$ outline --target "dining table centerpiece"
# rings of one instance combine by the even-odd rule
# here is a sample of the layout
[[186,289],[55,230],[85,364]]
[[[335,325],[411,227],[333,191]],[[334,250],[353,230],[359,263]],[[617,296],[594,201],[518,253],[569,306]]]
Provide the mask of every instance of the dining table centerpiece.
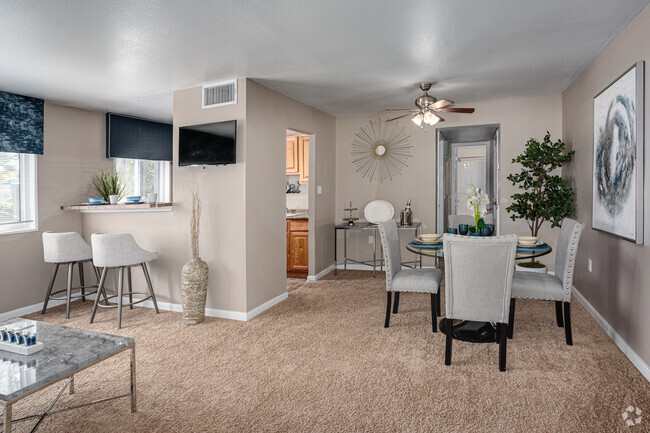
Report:
[[486,226],[483,219],[487,213],[487,207],[489,204],[489,196],[479,188],[477,188],[474,184],[470,184],[470,188],[468,188],[466,192],[467,198],[467,208],[473,212],[475,223],[474,227],[469,227],[469,231],[479,236],[481,228]]

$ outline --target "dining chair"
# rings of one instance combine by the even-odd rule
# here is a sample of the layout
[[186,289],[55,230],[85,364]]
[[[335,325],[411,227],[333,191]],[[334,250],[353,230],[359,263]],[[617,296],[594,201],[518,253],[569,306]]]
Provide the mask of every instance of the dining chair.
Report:
[[[159,311],[155,295],[152,286],[146,263],[158,258],[158,253],[145,250],[140,247],[131,234],[105,234],[93,233],[91,239],[94,265],[103,268],[98,288],[103,289],[108,269],[118,268],[118,290],[116,295],[109,296],[108,299],[117,298],[117,305],[99,305],[99,298],[96,298],[89,323],[93,323],[98,306],[109,308],[118,308],[118,322],[117,329],[121,329],[122,307],[127,304],[132,310],[134,305],[151,299],[157,315]],[[141,266],[148,288],[148,292],[132,292],[131,268],[135,266]],[[124,273],[125,269],[127,276],[128,292],[124,293]],[[147,296],[134,302],[133,294],[141,294]],[[122,297],[126,294],[129,298],[129,302],[125,305]]]
[[402,269],[401,260],[401,249],[396,222],[391,220],[378,224],[381,240],[386,273],[387,306],[384,328],[388,328],[390,323],[392,292],[396,293],[393,308],[393,314],[398,314],[399,298],[400,292],[410,292],[429,293],[431,298],[431,306],[432,328],[433,332],[437,332],[437,319],[440,306],[440,297],[439,288],[442,277],[442,271],[435,268]]
[[[85,285],[84,263],[90,262],[98,282],[100,278],[97,269],[93,266],[91,246],[86,243],[79,233],[73,232],[55,233],[47,231],[42,234],[44,262],[54,264],[53,271],[47,291],[41,314],[45,314],[49,300],[66,300],[66,319],[69,319],[71,301],[81,298],[85,302],[87,296],[95,294],[99,300],[100,290],[87,292],[85,289],[98,288],[98,285]],[[67,265],[67,285],[65,290],[52,291],[60,265]],[[77,265],[79,274],[79,286],[73,287],[73,277],[74,265]],[[66,296],[58,297],[54,296],[65,291]],[[101,293],[107,298],[102,288]]]
[[[562,223],[557,245],[557,249],[555,261],[555,275],[534,272],[516,271],[513,278],[512,298],[511,302],[509,338],[513,337],[515,306],[515,299],[529,299],[549,301],[555,301],[557,326],[565,328],[566,345],[573,345],[570,314],[570,307],[576,256],[584,224],[574,219],[565,218]],[[564,321],[562,312],[564,306]]]
[[445,282],[446,304],[445,330],[446,336],[445,365],[451,365],[452,349],[452,328],[454,319],[496,323],[499,342],[499,371],[505,371],[508,321],[517,241],[516,235],[509,235],[490,237],[473,237],[445,234],[443,240],[445,263]]

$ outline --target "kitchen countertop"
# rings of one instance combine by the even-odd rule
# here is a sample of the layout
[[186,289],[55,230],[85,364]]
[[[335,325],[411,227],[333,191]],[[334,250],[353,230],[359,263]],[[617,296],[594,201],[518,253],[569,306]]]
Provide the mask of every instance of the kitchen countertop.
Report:
[[303,219],[308,219],[308,210],[306,209],[287,209],[286,219],[290,220]]

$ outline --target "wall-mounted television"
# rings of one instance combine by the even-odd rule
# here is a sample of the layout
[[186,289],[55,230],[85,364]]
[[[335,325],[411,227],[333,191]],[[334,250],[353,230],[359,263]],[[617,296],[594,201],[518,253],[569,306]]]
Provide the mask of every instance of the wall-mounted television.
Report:
[[237,124],[236,120],[227,121],[198,125],[179,127],[179,166],[225,165],[236,163],[236,134]]

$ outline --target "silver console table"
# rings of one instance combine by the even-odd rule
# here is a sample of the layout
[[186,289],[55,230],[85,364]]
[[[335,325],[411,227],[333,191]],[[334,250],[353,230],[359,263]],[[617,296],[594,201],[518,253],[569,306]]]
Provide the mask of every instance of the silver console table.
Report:
[[[337,241],[339,229],[344,232],[344,259],[343,261],[344,269],[347,269],[348,262],[353,263],[366,265],[373,268],[373,276],[375,276],[377,267],[383,270],[383,253],[377,259],[377,245],[378,229],[377,225],[367,222],[358,222],[353,225],[341,224],[335,226],[335,275],[336,275],[338,263],[337,254]],[[348,257],[347,240],[347,230],[369,230],[373,232],[373,256],[372,260],[356,260]],[[416,222],[410,225],[397,225],[398,231],[412,230],[416,238],[418,236],[421,226],[421,222]],[[422,267],[422,256],[415,255],[414,261],[402,262],[402,265],[408,266],[414,268],[418,266]]]
[[[44,345],[43,350],[31,355],[20,355],[5,351],[0,351],[0,402],[4,408],[2,425],[5,433],[11,433],[13,423],[33,419],[37,420],[31,431],[35,431],[47,415],[123,397],[130,397],[130,409],[132,413],[136,411],[136,392],[135,339],[95,332],[36,321],[29,321],[35,324],[38,338]],[[130,350],[130,392],[58,409],[52,410],[59,398],[67,388],[70,394],[74,394],[74,375],[91,366],[126,350]],[[55,398],[44,412],[16,419],[12,419],[12,405],[31,394],[65,379],[65,383]],[[0,327],[10,324],[23,319],[12,319],[0,323]]]

